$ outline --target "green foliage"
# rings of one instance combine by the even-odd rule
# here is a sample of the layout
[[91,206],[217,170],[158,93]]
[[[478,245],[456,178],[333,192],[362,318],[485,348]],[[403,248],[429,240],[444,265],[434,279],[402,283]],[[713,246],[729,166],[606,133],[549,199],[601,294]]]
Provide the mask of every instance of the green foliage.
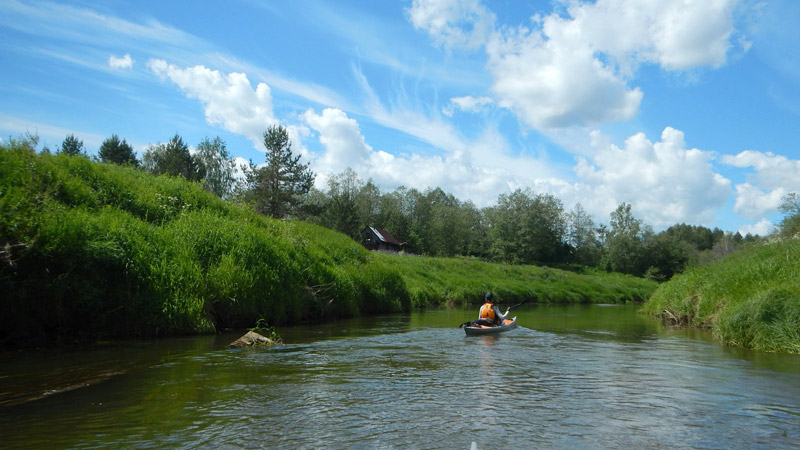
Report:
[[228,152],[225,142],[221,138],[216,137],[212,140],[206,137],[198,144],[197,149],[196,160],[201,168],[200,172],[204,173],[203,185],[209,191],[222,198],[226,198],[232,194],[235,181],[233,174],[235,168],[235,164]]
[[593,220],[580,204],[576,204],[572,211],[567,214],[567,224],[566,243],[571,249],[571,253],[568,260],[571,263],[585,265],[595,266],[599,264],[603,249]]
[[244,168],[246,183],[243,195],[245,200],[253,204],[257,212],[274,218],[281,219],[296,213],[305,195],[312,187],[315,176],[310,169],[310,163],[304,165],[300,163],[300,155],[295,156],[292,152],[287,130],[281,126],[271,126],[264,134],[264,143],[266,150],[267,165],[258,168],[251,160],[249,166]]
[[143,168],[147,171],[156,175],[160,175],[164,174],[174,176],[180,176],[190,181],[199,181],[203,179],[205,175],[203,167],[197,159],[189,153],[189,149],[180,136],[176,134],[170,141],[165,144],[158,144],[149,146],[145,151],[143,159]]
[[520,264],[547,263],[559,263],[565,260],[567,252],[565,243],[566,225],[564,213],[560,200],[549,194],[536,194],[518,189],[509,195],[500,195],[497,206],[492,209],[487,218],[491,225],[489,234],[492,241],[492,253],[496,260]]
[[59,154],[63,154],[71,156],[85,155],[84,145],[82,140],[77,139],[73,134],[69,134],[64,140],[61,146],[57,152]]
[[792,238],[800,234],[800,196],[796,193],[793,192],[786,195],[783,199],[780,209],[785,215],[785,216],[777,228],[776,232],[779,237],[786,238]]
[[261,318],[256,321],[256,325],[249,330],[264,336],[274,343],[279,344],[283,342],[273,325],[269,325],[269,323],[265,318]]
[[100,147],[98,154],[99,157],[102,162],[123,165],[129,164],[133,166],[137,167],[141,164],[136,157],[132,147],[123,138],[122,142],[117,135],[113,134],[110,138],[104,140]]
[[[345,236],[309,224],[275,221],[226,202],[179,178],[154,177],[133,168],[95,163],[85,158],[72,158],[61,155],[38,155],[22,149],[2,147],[0,151],[0,228],[4,240],[0,244],[0,288],[5,293],[0,306],[0,341],[40,343],[42,339],[77,339],[98,336],[145,336],[200,332],[223,328],[251,326],[260,317],[275,325],[356,315],[361,311],[396,311],[405,307],[395,278],[378,268],[372,269],[365,249]],[[387,279],[387,288],[374,289],[359,284],[374,279]],[[360,295],[369,292],[368,300]]]
[[359,192],[364,185],[353,170],[349,168],[340,174],[331,176],[328,180],[328,191],[326,204],[322,215],[325,226],[354,238],[358,236],[361,229],[368,224],[359,217],[358,202]]
[[800,277],[800,240],[792,240],[754,247],[732,255],[711,265],[694,267],[659,287],[643,307],[643,312],[677,322],[710,328],[716,337],[726,344],[751,347],[760,350],[800,353]]
[[605,239],[606,250],[603,260],[603,266],[612,271],[631,274],[642,276],[648,267],[643,263],[645,245],[645,230],[642,221],[634,217],[631,210],[631,205],[624,203],[611,213],[610,228]]

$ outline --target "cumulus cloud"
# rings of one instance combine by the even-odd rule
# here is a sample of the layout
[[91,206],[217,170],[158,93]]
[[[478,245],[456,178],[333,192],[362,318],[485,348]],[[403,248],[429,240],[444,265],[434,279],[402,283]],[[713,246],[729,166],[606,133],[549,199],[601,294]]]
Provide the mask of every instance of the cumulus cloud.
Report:
[[725,63],[733,28],[733,11],[737,0],[718,0],[699,2],[676,0],[645,2],[638,0],[599,0],[595,2],[566,2],[566,14],[553,13],[546,16],[535,15],[526,27],[497,27],[495,16],[476,0],[458,3],[453,0],[415,0],[408,14],[415,27],[424,30],[444,47],[485,47],[488,59],[487,66],[493,77],[492,91],[499,105],[513,111],[523,123],[540,130],[589,126],[632,119],[637,113],[644,93],[628,85],[637,67],[643,63],[657,64],[665,70],[684,70],[705,66],[717,67]]
[[711,162],[713,154],[696,149],[685,149],[684,135],[681,131],[668,127],[662,132],[661,141],[652,143],[642,132],[629,137],[622,148],[608,142],[596,131],[593,136],[596,154],[590,160],[579,156],[575,171],[580,181],[577,187],[578,195],[585,199],[581,203],[597,217],[604,217],[622,202],[630,203],[637,215],[656,228],[667,226],[680,222],[699,223],[710,223],[717,208],[723,207],[731,192],[730,181],[712,170]]
[[203,104],[207,123],[221,127],[228,131],[245,136],[253,142],[255,147],[263,150],[263,133],[269,126],[278,124],[273,112],[271,89],[264,83],[258,83],[254,90],[245,73],[234,73],[224,74],[216,70],[212,70],[200,65],[183,69],[160,59],[152,59],[147,63],[150,70],[163,79],[168,79],[174,83],[190,98],[198,99]]
[[305,112],[302,117],[310,128],[319,133],[319,140],[326,150],[324,154],[315,161],[315,166],[324,173],[338,173],[349,167],[358,172],[370,166],[370,160],[374,153],[361,134],[358,123],[341,110],[327,107],[319,116],[310,109]]
[[738,231],[742,236],[749,234],[753,235],[766,236],[770,234],[774,231],[775,227],[772,222],[767,219],[762,219],[754,224],[741,227]]
[[783,156],[774,154],[770,152],[765,153],[751,150],[745,150],[736,155],[724,155],[721,162],[740,168],[751,168],[755,171],[748,176],[747,182],[736,185],[736,198],[734,206],[735,212],[751,220],[755,220],[766,215],[777,212],[784,196],[792,192],[800,192],[800,180],[798,176],[800,172],[800,160],[791,160]]
[[108,64],[111,68],[124,70],[132,68],[134,61],[129,54],[125,54],[125,55],[121,57],[117,57],[113,55],[109,56]]
[[499,105],[513,111],[523,123],[540,130],[576,126],[587,126],[628,119],[635,116],[642,98],[642,92],[638,89],[629,89],[624,81],[609,68],[598,61],[590,48],[579,42],[568,42],[543,38],[540,34],[521,31],[513,35],[495,39],[487,47],[489,59],[488,67],[494,78],[492,90],[497,97]]

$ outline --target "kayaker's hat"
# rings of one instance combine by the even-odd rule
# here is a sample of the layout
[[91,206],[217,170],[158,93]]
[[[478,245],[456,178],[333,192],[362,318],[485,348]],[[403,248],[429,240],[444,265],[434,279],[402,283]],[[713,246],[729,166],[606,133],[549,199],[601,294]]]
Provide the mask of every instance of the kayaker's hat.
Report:
[[493,294],[491,292],[487,292],[485,295],[485,299],[488,300],[492,300],[493,298]]

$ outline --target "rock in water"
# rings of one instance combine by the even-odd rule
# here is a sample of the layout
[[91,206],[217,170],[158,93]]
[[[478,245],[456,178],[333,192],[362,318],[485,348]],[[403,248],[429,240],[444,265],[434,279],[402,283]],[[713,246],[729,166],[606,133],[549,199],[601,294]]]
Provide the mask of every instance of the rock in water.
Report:
[[277,343],[272,340],[253,331],[250,331],[235,341],[228,345],[229,348],[239,348],[258,345],[274,345]]

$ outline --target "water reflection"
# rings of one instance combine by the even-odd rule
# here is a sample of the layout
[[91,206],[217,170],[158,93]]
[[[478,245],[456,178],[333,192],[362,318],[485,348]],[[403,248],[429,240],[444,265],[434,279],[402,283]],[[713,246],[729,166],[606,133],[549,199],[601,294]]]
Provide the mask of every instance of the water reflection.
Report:
[[637,314],[634,307],[525,306],[515,310],[521,326],[503,335],[467,337],[457,325],[474,317],[474,310],[442,310],[396,316],[387,316],[278,330],[287,346],[230,350],[224,347],[238,335],[109,345],[76,351],[2,354],[0,384],[5,399],[13,391],[39,392],[65,372],[74,381],[104,371],[119,371],[101,382],[27,402],[0,406],[0,428],[8,448],[443,448],[558,448],[792,448],[800,445],[800,358],[722,348],[700,333],[668,328]]

